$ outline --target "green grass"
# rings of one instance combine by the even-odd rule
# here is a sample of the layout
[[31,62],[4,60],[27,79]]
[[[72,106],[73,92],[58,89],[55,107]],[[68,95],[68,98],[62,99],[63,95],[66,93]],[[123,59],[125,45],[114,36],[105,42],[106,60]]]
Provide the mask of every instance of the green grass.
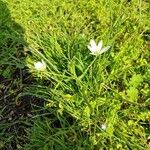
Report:
[[[31,96],[40,101],[44,100],[44,105],[40,105],[40,108],[33,108],[34,113],[31,118],[27,117],[19,118],[17,122],[22,122],[25,136],[25,141],[19,131],[15,134],[13,131],[6,134],[7,130],[6,121],[0,125],[1,136],[4,137],[0,141],[3,149],[9,146],[11,141],[15,140],[18,149],[31,149],[46,150],[53,149],[68,150],[73,149],[77,150],[92,149],[131,149],[144,150],[148,149],[147,139],[150,134],[150,98],[149,83],[150,85],[149,44],[149,3],[145,0],[131,0],[130,2],[126,0],[102,0],[96,1],[92,0],[72,1],[65,0],[61,2],[58,0],[44,0],[40,1],[34,0],[31,1],[27,0],[17,1],[6,0],[7,5],[2,2],[0,9],[5,9],[4,14],[0,16],[4,21],[2,25],[4,26],[0,35],[0,40],[3,59],[0,60],[0,73],[3,78],[15,86],[10,89],[6,81],[1,83],[1,89],[9,89],[4,94],[7,98],[2,98],[1,101],[6,99],[7,103],[6,108],[9,103],[9,97],[13,97],[12,103],[9,107],[14,107],[20,100],[27,96],[30,98],[24,99],[29,102]],[[103,40],[104,46],[110,45],[110,49],[105,53],[96,57],[90,54],[87,46],[92,38],[98,41]],[[35,69],[34,63],[42,60],[46,63],[46,70],[40,72]],[[1,107],[1,115],[4,116],[6,110]],[[17,72],[20,75],[14,80],[13,76]],[[102,125],[106,125],[106,130],[102,130]],[[12,135],[12,139],[8,141],[5,140]],[[12,127],[12,121],[8,124]],[[48,115],[44,114],[48,112]]]

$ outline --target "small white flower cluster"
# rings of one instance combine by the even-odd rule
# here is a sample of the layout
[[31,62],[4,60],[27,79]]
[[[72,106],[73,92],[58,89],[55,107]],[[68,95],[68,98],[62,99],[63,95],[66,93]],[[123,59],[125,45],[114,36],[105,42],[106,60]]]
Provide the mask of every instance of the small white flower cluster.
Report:
[[46,67],[46,63],[42,60],[40,61],[39,61],[35,63],[34,64],[35,69],[39,71],[45,71]]
[[102,124],[101,127],[102,130],[106,131],[107,128],[106,124]]
[[[107,46],[103,48],[102,47],[103,44],[102,39],[98,44],[98,46],[95,41],[96,40],[91,39],[90,42],[91,43],[87,46],[88,48],[91,52],[90,54],[97,56],[107,51],[110,47],[111,46]],[[35,69],[39,71],[45,71],[46,69],[46,62],[45,64],[44,60],[40,60],[42,61],[39,61],[35,63],[34,64]]]

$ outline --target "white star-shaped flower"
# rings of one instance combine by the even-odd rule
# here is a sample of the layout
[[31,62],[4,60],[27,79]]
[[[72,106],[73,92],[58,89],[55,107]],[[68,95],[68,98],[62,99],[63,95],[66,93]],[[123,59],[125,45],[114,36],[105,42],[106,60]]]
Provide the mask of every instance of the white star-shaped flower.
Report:
[[88,49],[90,50],[92,55],[96,55],[96,56],[101,54],[107,51],[110,47],[111,46],[107,46],[103,48],[102,47],[103,44],[102,39],[98,44],[98,46],[95,41],[96,40],[91,39],[90,42],[89,46],[88,44]]
[[46,63],[42,60],[40,61],[39,61],[35,63],[34,64],[35,69],[39,71],[45,71],[46,67]]

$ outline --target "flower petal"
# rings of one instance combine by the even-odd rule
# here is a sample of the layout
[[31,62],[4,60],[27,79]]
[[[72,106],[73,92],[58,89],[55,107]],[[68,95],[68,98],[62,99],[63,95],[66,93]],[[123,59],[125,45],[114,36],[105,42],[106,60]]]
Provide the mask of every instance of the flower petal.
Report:
[[90,51],[92,52],[92,47],[89,45],[87,46]]
[[102,47],[103,41],[102,43],[102,39],[98,44],[98,50],[100,51]]
[[103,130],[106,130],[107,128],[106,124],[102,124],[101,127]]
[[107,51],[110,47],[111,46],[107,46],[107,47],[102,48],[100,52],[100,54],[101,54]]
[[97,46],[95,40],[93,39],[91,39],[90,42],[91,47],[96,47]]
[[44,71],[46,68],[46,63],[42,60],[40,61],[39,61],[35,63],[34,64],[35,69],[39,71]]
[[91,40],[90,41],[90,48],[91,46],[90,51],[93,52],[97,51],[97,47],[96,43],[93,39]]

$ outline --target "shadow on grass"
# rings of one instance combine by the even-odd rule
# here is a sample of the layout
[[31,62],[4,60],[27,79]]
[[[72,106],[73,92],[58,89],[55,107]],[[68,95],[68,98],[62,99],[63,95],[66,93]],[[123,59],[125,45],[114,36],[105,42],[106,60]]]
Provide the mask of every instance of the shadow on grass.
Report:
[[10,149],[8,150],[14,149],[12,150],[17,149],[16,139],[19,135],[18,134],[22,135],[21,140],[22,142],[24,132],[24,128],[25,126],[20,122],[21,118],[24,118],[24,115],[31,110],[30,102],[24,103],[20,102],[22,103],[17,104],[15,103],[17,95],[22,92],[23,88],[23,82],[26,82],[27,74],[25,67],[25,60],[24,47],[27,46],[23,36],[24,34],[24,29],[17,23],[11,18],[10,12],[8,8],[7,9],[7,4],[0,0],[0,123],[0,149]]
[[[24,34],[25,30],[17,23],[13,19],[7,6],[7,4],[0,0],[0,149],[9,150],[21,149],[25,143],[29,142],[26,136],[26,130],[32,126],[31,123],[35,122],[32,117],[33,115],[45,113],[45,109],[43,107],[43,101],[39,98],[29,95],[19,97],[19,103],[18,100],[18,96],[29,86],[36,83],[32,76],[27,72],[25,60],[26,55],[24,49],[28,46],[24,38]],[[37,111],[33,112],[35,107]]]

